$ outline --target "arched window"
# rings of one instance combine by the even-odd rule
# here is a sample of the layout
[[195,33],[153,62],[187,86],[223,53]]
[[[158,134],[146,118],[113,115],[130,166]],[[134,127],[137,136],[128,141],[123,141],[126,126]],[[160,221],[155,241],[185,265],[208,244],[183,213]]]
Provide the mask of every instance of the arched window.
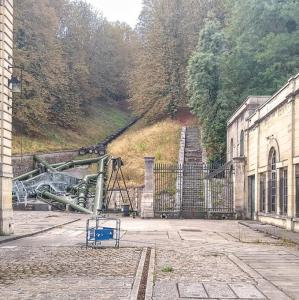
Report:
[[277,186],[277,182],[276,157],[276,152],[274,148],[273,147],[270,151],[269,156],[269,181],[268,185],[269,189],[268,202],[268,212],[275,212],[276,210],[276,198]]
[[244,155],[244,132],[242,129],[240,136],[240,157],[243,157]]
[[233,157],[233,146],[234,148],[233,138],[231,138],[230,145],[230,158],[232,161]]

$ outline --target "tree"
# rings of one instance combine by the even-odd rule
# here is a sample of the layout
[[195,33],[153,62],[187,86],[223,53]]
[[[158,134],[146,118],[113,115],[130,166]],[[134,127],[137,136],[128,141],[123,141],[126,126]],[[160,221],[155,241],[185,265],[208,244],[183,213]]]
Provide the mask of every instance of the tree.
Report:
[[213,159],[222,158],[225,151],[225,138],[226,124],[225,120],[227,113],[227,102],[221,90],[221,69],[226,47],[226,43],[220,22],[214,18],[209,18],[200,34],[198,45],[196,50],[190,58],[188,68],[188,89],[190,97],[189,104],[192,110],[199,118],[202,124],[203,140],[205,146],[209,157]]
[[48,126],[77,129],[80,125],[78,121],[83,114],[87,115],[91,105],[97,101],[105,102],[122,100],[128,97],[128,75],[130,71],[133,42],[135,34],[128,25],[108,22],[104,17],[84,1],[56,0],[15,0],[15,39],[14,64],[24,66],[24,91],[22,99],[16,97],[14,104],[14,125],[17,130],[27,134],[36,135],[45,134]]
[[281,87],[286,80],[298,72],[299,64],[299,9],[297,1],[291,0],[278,1],[270,0],[261,1],[255,0],[236,0],[233,5],[227,27],[225,29],[226,36],[229,42],[230,54],[227,58],[227,62],[224,77],[227,81],[225,85],[225,93],[230,93],[233,100],[237,104],[249,95],[254,94],[260,95],[271,94]]
[[210,10],[217,10],[224,2],[219,0],[215,1],[208,0],[204,1],[194,0],[185,1],[181,0],[146,0],[144,4],[143,10],[140,16],[140,21],[137,28],[140,42],[134,70],[132,74],[130,83],[133,107],[139,112],[147,112],[147,118],[151,120],[161,118],[167,115],[173,117],[176,113],[178,106],[183,105],[187,103],[186,77],[186,66],[191,53],[194,49],[196,45],[199,31],[203,25],[205,18]]
[[224,17],[216,27],[212,20],[207,20],[207,37],[202,33],[200,37],[199,45],[197,50],[190,60],[188,81],[190,94],[190,104],[192,108],[199,117],[203,125],[204,140],[210,159],[218,158],[224,155],[226,123],[229,116],[238,105],[249,95],[270,95],[292,76],[298,72],[299,66],[299,8],[295,0],[267,0],[263,1],[255,0],[235,0],[225,2]]

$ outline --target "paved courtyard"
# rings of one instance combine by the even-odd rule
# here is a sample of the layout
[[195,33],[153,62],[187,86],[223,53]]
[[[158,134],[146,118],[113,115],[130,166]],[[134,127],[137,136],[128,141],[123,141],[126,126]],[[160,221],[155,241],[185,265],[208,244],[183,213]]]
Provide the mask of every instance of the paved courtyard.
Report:
[[[297,246],[253,230],[234,221],[190,220],[147,220],[122,218],[122,229],[121,248],[84,249],[85,227],[85,216],[79,215],[79,221],[57,227],[52,230],[18,240],[0,244],[0,280],[1,298],[8,299],[145,299],[142,293],[138,298],[134,292],[144,248],[152,249],[154,268],[146,268],[148,282],[151,277],[154,284],[152,289],[147,290],[147,299],[299,299],[299,251]],[[59,222],[68,221],[70,217],[61,213]],[[28,221],[32,213],[28,212]]]

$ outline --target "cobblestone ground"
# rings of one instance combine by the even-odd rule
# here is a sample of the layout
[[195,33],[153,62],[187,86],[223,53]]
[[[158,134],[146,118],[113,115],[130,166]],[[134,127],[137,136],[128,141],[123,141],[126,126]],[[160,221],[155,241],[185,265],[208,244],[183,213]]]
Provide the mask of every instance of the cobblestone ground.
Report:
[[41,277],[45,278],[51,276],[67,276],[71,275],[78,276],[124,276],[132,278],[134,277],[136,269],[140,256],[140,249],[129,248],[117,249],[112,248],[106,249],[84,249],[67,247],[55,248],[18,248],[2,249],[0,253],[0,285],[13,284],[15,280]]
[[142,250],[140,247],[128,247],[117,249],[112,247],[96,249],[91,248],[85,249],[84,241],[85,235],[85,220],[72,224],[66,225],[38,235],[10,242],[0,245],[0,299],[15,300],[56,300],[129,299],[134,281]]
[[203,252],[200,250],[188,247],[178,247],[178,249],[157,249],[156,256],[156,280],[165,280],[163,279],[173,280],[177,279],[184,280],[211,281],[216,281],[232,283],[235,282],[254,282],[247,274],[243,272],[222,253],[215,253]]
[[190,220],[152,220],[149,224],[139,224],[139,231],[127,224],[128,230],[123,237],[123,243],[131,244],[138,243],[148,245],[156,249],[156,256],[154,276],[154,285],[152,299],[156,300],[197,299],[261,299],[282,300],[299,299],[299,252],[297,247],[283,241],[253,230],[234,221]]
[[129,299],[142,249],[148,246],[155,249],[154,286],[152,296],[152,300],[201,299],[260,299],[282,300],[299,299],[299,252],[298,247],[241,225],[236,221],[184,220],[144,220],[127,218],[122,220],[122,229],[121,248],[89,249],[81,248],[84,244],[85,220],[57,228],[46,233],[0,245],[0,299],[14,300],[35,299],[47,300],[110,299]]

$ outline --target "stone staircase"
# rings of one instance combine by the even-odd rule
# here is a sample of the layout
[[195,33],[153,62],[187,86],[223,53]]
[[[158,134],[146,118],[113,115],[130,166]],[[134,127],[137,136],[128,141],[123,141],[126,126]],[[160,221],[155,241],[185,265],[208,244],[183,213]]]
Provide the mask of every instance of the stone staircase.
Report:
[[183,181],[182,204],[182,216],[185,217],[190,218],[194,217],[195,218],[200,216],[200,208],[204,206],[204,185],[203,181],[202,156],[200,130],[195,127],[186,127],[186,134],[185,151],[184,162]]
[[198,128],[196,127],[187,127],[186,130],[186,136],[185,151],[184,164],[186,165],[190,164],[194,165],[203,163],[202,162],[202,156],[201,141],[200,132]]

